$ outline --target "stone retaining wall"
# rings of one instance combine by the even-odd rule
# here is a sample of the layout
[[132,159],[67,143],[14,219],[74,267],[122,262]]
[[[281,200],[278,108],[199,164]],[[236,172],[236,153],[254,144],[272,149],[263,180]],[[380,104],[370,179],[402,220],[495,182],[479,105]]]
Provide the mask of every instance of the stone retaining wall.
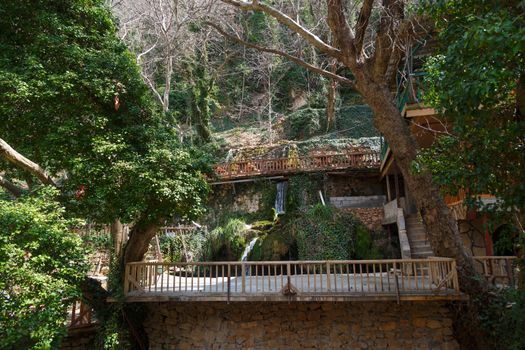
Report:
[[322,349],[441,349],[445,350],[460,349],[453,335],[451,315],[445,304],[434,302],[404,302],[399,305],[389,302],[323,303],[213,303],[168,303],[150,304],[149,316],[145,324],[149,339],[149,349]]

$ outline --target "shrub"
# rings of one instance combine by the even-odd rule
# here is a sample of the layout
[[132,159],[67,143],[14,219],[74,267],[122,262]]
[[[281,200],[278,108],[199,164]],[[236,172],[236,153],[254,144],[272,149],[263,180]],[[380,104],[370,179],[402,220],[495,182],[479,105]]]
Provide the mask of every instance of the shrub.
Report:
[[209,233],[206,239],[206,250],[205,254],[207,261],[215,261],[226,260],[228,261],[239,260],[246,244],[244,234],[247,229],[247,227],[244,221],[237,219],[230,219],[224,227],[218,227]]
[[46,191],[36,198],[22,198],[15,201],[0,200],[0,336],[0,348],[21,349],[33,348],[38,349],[58,348],[59,340],[66,332],[65,324],[67,308],[71,301],[80,297],[80,292],[77,287],[87,270],[87,264],[81,239],[68,229],[72,223],[63,218],[63,209],[53,200],[54,192]]

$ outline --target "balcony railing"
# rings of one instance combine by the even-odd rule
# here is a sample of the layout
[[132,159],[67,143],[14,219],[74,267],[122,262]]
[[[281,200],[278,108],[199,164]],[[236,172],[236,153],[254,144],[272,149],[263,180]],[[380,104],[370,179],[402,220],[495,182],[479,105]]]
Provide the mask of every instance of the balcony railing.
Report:
[[192,301],[242,301],[295,300],[300,301],[323,300],[397,300],[456,299],[461,298],[459,287],[455,260],[446,258],[428,259],[364,260],[346,261],[279,261],[257,262],[203,262],[181,263],[148,263],[144,262],[128,263],[125,270],[124,293],[129,301],[150,301],[169,300]]
[[475,262],[475,267],[480,274],[486,278],[489,283],[500,286],[516,286],[518,278],[517,265],[517,256],[474,256],[473,258]]
[[218,164],[213,167],[219,179],[229,179],[265,175],[278,175],[292,173],[352,169],[371,169],[378,168],[380,164],[379,153],[371,150],[366,152],[354,152],[294,157],[284,158],[262,159],[253,159],[236,162]]

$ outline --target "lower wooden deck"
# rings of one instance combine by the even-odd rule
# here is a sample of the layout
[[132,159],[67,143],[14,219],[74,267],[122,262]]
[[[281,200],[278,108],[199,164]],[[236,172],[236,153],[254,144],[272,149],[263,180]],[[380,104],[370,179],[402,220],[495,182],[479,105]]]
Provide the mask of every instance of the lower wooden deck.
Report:
[[203,263],[181,264],[139,263],[127,270],[127,281],[126,302],[174,301],[244,301],[296,301],[300,302],[319,301],[361,301],[392,300],[396,301],[437,300],[464,300],[465,296],[459,292],[455,267],[452,259],[442,260],[437,259],[422,260],[376,261],[284,262],[258,263],[249,262],[243,263]]

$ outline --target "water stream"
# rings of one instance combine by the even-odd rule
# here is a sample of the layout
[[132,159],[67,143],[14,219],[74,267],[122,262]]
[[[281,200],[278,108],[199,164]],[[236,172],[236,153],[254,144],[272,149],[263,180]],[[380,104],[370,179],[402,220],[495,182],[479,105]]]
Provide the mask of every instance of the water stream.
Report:
[[285,207],[286,193],[288,182],[286,181],[280,181],[282,182],[277,182],[277,187],[275,203],[276,216],[280,215],[285,213]]
[[252,239],[246,247],[241,257],[241,261],[247,261],[248,256],[255,244],[259,238],[260,237],[254,237],[256,238]]

